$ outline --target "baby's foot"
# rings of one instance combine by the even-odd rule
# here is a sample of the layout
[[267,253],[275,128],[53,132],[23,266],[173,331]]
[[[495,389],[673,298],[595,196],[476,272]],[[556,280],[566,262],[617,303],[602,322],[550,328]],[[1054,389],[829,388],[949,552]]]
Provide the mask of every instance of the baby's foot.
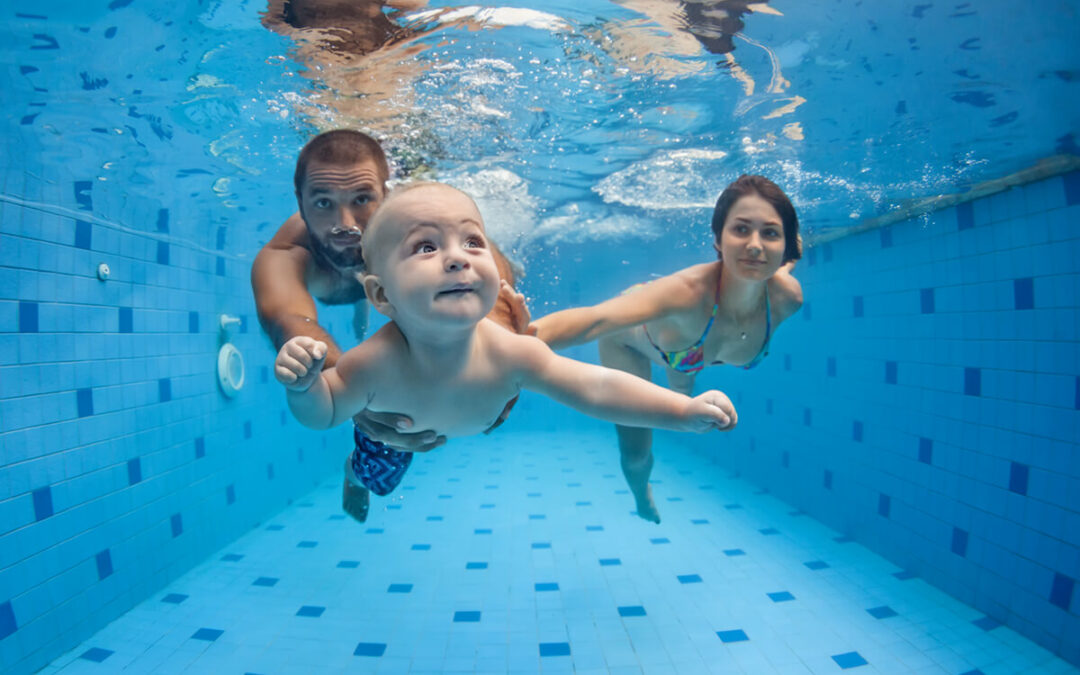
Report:
[[370,504],[370,492],[367,488],[355,483],[351,479],[352,475],[351,458],[346,460],[342,504],[342,509],[358,522],[364,523],[368,515]]
[[652,495],[651,486],[647,486],[643,496],[639,496],[635,495],[637,508],[637,515],[645,520],[659,524],[661,520]]

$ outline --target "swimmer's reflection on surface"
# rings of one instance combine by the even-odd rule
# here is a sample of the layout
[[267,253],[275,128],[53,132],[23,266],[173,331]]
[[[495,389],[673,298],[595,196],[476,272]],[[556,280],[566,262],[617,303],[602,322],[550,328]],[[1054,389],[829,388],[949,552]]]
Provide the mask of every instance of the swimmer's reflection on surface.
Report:
[[367,54],[388,44],[408,38],[413,33],[393,20],[393,16],[386,13],[387,8],[401,13],[426,7],[426,0],[269,0],[268,7],[262,21],[265,26],[276,32],[291,34],[289,29],[316,30],[322,32],[321,47],[343,54],[362,55]]
[[648,16],[664,28],[690,34],[711,54],[721,55],[731,53],[735,48],[733,37],[745,27],[742,16],[757,12],[774,14],[779,13],[768,6],[767,1],[749,2],[745,0],[613,0],[618,4]]

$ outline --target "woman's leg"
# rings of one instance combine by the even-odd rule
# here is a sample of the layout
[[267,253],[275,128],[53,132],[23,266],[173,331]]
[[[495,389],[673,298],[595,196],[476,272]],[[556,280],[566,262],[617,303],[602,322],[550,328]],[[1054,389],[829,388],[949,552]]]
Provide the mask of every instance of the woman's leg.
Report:
[[[629,487],[636,500],[638,515],[642,518],[656,523],[660,523],[660,517],[655,505],[648,482],[654,461],[651,449],[652,441],[652,430],[647,428],[616,426],[622,471]],[[618,336],[600,338],[598,345],[601,363],[606,367],[614,368],[648,380],[650,379],[650,361],[639,352],[621,341]]]

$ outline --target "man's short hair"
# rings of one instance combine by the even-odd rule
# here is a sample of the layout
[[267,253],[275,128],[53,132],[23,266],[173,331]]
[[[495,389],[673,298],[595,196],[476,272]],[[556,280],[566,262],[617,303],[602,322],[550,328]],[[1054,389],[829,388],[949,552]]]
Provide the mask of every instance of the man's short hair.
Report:
[[313,161],[334,165],[351,165],[370,160],[376,164],[380,180],[385,184],[389,176],[388,163],[384,151],[376,140],[364,133],[349,129],[339,129],[322,133],[310,140],[301,151],[298,157],[294,177],[294,185],[298,196],[306,178],[308,164]]

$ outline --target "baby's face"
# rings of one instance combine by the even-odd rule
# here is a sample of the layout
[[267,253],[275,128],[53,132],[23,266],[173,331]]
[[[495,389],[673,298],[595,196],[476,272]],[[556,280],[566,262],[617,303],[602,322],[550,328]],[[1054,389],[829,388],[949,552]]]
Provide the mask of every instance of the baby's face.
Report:
[[449,186],[434,185],[412,189],[387,203],[374,233],[377,258],[368,267],[379,278],[393,311],[393,318],[399,321],[462,326],[478,323],[494,306],[498,294],[499,275],[484,232],[482,219],[471,199]]

